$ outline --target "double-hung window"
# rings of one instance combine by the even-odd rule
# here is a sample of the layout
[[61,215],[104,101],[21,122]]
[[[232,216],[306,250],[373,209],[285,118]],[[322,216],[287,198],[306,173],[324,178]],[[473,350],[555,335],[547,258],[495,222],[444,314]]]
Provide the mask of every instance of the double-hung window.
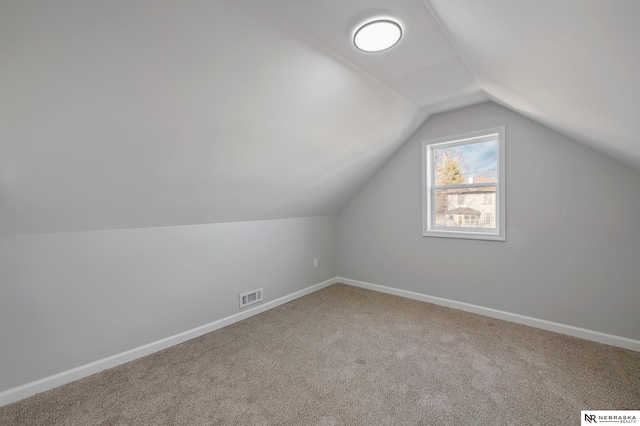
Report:
[[423,164],[423,236],[475,239],[506,241],[505,228],[505,127],[494,128],[455,136],[424,141],[422,146]]

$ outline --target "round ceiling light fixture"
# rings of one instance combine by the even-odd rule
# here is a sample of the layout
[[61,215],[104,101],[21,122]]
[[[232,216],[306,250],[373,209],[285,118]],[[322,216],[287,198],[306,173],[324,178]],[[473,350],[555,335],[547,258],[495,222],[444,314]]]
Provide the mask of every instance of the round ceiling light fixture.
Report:
[[377,20],[365,24],[358,28],[354,36],[354,43],[357,48],[366,52],[377,52],[389,49],[399,42],[402,36],[402,29],[398,23],[390,20]]

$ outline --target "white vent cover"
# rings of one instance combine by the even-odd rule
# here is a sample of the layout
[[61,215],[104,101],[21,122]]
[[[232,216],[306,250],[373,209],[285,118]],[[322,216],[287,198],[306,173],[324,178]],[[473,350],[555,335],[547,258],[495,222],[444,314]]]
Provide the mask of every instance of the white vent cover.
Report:
[[259,302],[263,300],[263,290],[264,289],[261,288],[240,294],[240,308],[242,308],[255,303]]

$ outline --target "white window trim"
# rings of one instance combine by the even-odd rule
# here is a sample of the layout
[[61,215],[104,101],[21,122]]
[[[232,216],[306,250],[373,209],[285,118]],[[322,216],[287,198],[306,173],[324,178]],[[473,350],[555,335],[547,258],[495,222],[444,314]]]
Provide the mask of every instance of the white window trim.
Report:
[[[436,237],[470,239],[500,241],[506,241],[506,206],[505,195],[506,191],[505,176],[506,169],[505,154],[505,125],[488,129],[452,136],[427,140],[422,142],[422,184],[423,216],[423,236],[430,237]],[[468,144],[474,142],[498,136],[498,184],[470,184],[471,187],[484,186],[496,186],[496,229],[476,228],[458,228],[454,229],[435,226],[433,214],[435,201],[433,195],[434,177],[432,171],[428,170],[428,164],[431,164],[433,148],[444,145],[451,146]],[[462,187],[467,186],[462,183]]]

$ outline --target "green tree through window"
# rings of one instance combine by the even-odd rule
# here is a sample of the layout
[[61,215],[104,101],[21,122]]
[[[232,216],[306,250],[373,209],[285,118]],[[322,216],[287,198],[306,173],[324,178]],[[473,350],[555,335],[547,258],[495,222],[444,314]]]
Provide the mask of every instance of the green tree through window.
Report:
[[445,152],[441,156],[441,160],[435,163],[436,169],[436,185],[443,185],[460,184],[465,183],[465,174],[462,168],[462,159],[458,157],[452,157],[449,153]]

